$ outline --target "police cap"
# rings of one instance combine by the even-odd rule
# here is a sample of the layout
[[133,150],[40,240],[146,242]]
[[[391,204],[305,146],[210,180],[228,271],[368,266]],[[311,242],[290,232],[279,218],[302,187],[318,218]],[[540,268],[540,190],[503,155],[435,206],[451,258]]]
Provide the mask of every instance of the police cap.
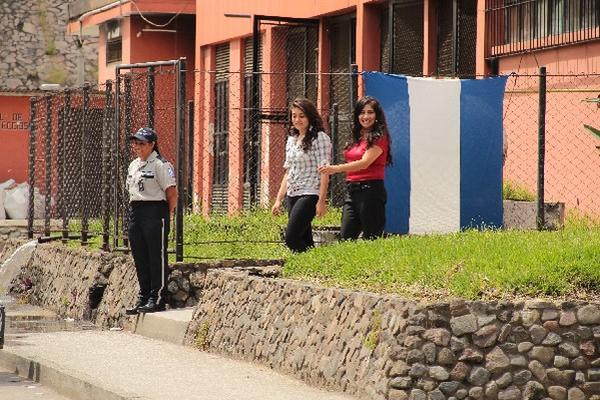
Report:
[[155,131],[151,128],[147,127],[142,127],[134,134],[129,137],[130,140],[139,140],[145,142],[156,142],[157,140],[157,135]]

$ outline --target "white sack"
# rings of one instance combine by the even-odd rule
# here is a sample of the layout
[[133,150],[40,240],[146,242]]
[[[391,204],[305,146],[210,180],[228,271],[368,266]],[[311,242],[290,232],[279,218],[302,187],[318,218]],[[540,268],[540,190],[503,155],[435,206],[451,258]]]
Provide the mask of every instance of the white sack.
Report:
[[4,206],[5,192],[6,191],[2,188],[0,188],[0,220],[2,220],[6,219],[6,214]]
[[[4,207],[8,218],[13,219],[26,219],[28,212],[29,184],[25,183],[22,183],[11,189],[5,191]],[[45,212],[45,198],[39,192],[37,188],[34,188],[34,219],[43,219]]]
[[15,180],[14,179],[10,179],[1,183],[0,184],[0,190],[3,189],[7,189],[15,184]]

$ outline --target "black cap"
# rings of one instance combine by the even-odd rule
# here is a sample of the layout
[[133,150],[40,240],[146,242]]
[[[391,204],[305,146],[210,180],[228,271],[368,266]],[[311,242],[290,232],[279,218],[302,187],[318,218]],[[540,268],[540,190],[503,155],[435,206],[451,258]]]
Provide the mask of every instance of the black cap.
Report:
[[147,127],[143,127],[138,130],[135,134],[130,136],[129,139],[132,140],[138,140],[146,142],[156,142],[157,140],[157,135],[155,131],[151,128]]

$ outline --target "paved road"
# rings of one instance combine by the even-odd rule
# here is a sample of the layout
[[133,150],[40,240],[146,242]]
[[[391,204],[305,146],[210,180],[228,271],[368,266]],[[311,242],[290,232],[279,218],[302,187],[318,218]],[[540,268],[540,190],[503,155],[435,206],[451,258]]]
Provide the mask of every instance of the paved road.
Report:
[[70,379],[63,378],[68,376],[78,381],[77,387],[94,387],[102,390],[105,394],[80,396],[82,400],[98,399],[106,400],[111,393],[110,399],[131,399],[158,400],[172,399],[189,400],[350,400],[355,399],[347,395],[329,392],[311,387],[300,381],[280,374],[263,366],[234,360],[190,348],[162,342],[125,332],[83,331],[34,334],[26,334],[8,343],[0,353],[0,363],[11,357],[15,357],[36,362],[41,366],[41,376],[50,369],[59,373],[53,373],[53,382],[40,381],[61,391],[59,386]]
[[0,368],[0,399],[5,400],[69,400],[68,398],[57,394],[52,390],[37,383],[26,380]]

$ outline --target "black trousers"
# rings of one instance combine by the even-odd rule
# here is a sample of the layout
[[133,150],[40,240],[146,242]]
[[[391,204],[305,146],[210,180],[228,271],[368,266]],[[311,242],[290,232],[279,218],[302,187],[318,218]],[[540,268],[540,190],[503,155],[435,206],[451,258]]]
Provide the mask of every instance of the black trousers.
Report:
[[385,225],[385,206],[387,199],[387,194],[384,185],[383,180],[373,180],[371,181],[348,182],[347,187],[348,191],[343,205],[341,229],[340,235],[342,239],[357,239],[362,231],[364,239],[374,239],[382,236]]
[[139,295],[140,299],[144,301],[151,298],[160,303],[164,303],[169,272],[167,248],[170,223],[168,206],[166,202],[141,201],[130,203],[130,221],[128,230],[130,245],[135,265],[140,288]]
[[295,252],[303,252],[314,246],[311,223],[316,214],[316,206],[318,199],[318,195],[304,195],[300,196],[287,196],[286,198],[288,213],[288,223],[285,235],[285,242],[288,248]]

